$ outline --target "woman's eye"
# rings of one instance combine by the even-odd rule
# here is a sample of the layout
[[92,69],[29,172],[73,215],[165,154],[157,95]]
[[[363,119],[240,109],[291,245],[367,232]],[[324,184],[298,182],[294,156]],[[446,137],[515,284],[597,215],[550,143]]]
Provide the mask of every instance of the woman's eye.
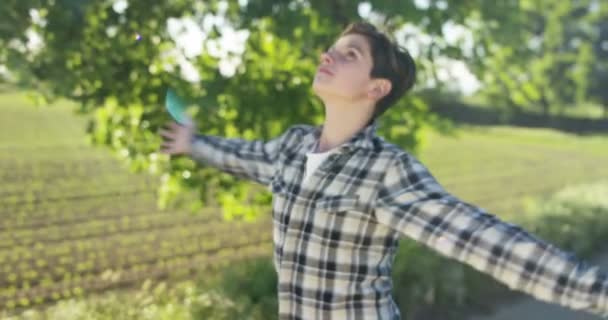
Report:
[[349,57],[350,56],[356,57],[356,55],[354,51],[352,50],[351,49],[348,53]]

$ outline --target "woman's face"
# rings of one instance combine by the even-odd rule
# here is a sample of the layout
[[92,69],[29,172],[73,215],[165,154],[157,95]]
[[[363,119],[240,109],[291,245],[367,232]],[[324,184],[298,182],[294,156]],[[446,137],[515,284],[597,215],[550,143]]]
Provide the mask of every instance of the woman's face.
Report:
[[[327,103],[328,100],[355,101],[365,97],[371,80],[370,75],[373,64],[370,47],[367,40],[364,36],[357,34],[349,34],[339,38],[326,52],[321,54],[321,62],[314,79],[313,84],[313,89],[318,96]],[[330,73],[323,72],[325,69]]]

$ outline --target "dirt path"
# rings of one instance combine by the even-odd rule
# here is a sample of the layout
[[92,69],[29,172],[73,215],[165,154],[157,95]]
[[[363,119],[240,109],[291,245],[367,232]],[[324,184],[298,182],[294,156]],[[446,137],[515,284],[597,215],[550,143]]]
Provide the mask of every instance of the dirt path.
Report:
[[[468,319],[470,320],[557,320],[596,320],[605,319],[583,311],[575,311],[558,305],[546,303],[531,297],[522,299],[511,304],[507,304],[498,308],[496,314],[489,316],[475,316]],[[593,259],[588,259],[591,264],[600,266],[604,270],[608,270],[608,252]]]

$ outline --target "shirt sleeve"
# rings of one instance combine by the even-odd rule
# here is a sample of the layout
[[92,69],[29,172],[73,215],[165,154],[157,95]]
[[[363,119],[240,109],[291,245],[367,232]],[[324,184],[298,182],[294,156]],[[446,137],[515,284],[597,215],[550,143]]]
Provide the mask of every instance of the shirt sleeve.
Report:
[[297,136],[302,129],[298,124],[290,127],[280,135],[269,140],[247,140],[240,138],[228,138],[216,136],[199,134],[195,134],[192,139],[192,147],[190,156],[196,163],[210,165],[224,172],[243,178],[249,179],[261,184],[268,185],[274,175],[275,169],[281,150],[286,147],[296,142]]
[[585,261],[580,261],[571,253],[563,251],[553,245],[542,240],[516,225],[501,221],[494,215],[481,208],[461,200],[446,191],[423,164],[410,154],[402,154],[388,169],[379,192],[375,212],[378,221],[399,233],[425,245],[445,256],[455,259],[491,276],[511,288],[531,295],[540,300],[577,310],[584,310],[604,317],[608,316],[607,290],[608,286],[606,274],[597,267],[587,265]]

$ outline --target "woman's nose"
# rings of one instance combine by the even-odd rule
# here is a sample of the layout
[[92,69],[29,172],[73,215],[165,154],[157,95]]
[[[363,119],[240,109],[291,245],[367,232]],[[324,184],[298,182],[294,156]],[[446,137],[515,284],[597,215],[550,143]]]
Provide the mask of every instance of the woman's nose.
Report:
[[323,52],[321,55],[321,62],[327,64],[333,62],[333,59],[329,53],[330,52]]

